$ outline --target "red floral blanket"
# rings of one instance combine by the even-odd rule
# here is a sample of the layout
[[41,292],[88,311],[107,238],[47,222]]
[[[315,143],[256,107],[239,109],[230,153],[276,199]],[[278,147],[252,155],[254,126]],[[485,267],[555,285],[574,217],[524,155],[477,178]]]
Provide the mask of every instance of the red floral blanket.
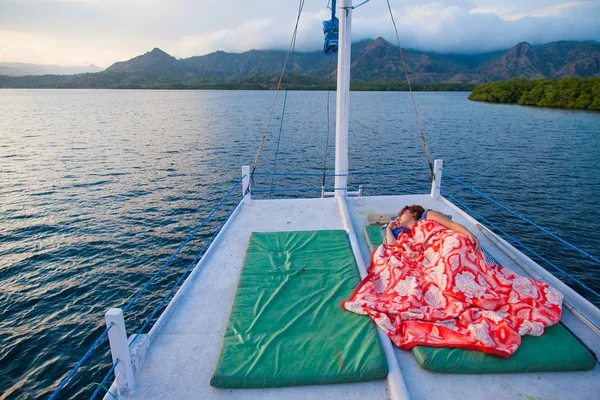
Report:
[[401,233],[395,246],[382,245],[373,252],[368,276],[361,282],[348,301],[342,302],[342,307],[349,311],[368,316],[402,349],[409,349],[418,345],[437,347],[456,347],[486,352],[508,358],[516,351],[521,342],[520,335],[542,336],[546,327],[559,323],[562,310],[563,295],[555,289],[544,283],[520,276],[500,265],[488,264],[480,253],[475,252],[474,247],[466,236],[448,229],[435,221],[423,220],[415,224],[411,232]]

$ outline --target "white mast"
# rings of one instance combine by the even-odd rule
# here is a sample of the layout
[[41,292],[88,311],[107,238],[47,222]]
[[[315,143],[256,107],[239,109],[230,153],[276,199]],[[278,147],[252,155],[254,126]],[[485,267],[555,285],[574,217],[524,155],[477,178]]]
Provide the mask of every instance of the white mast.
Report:
[[[335,196],[345,196],[347,185],[348,161],[348,131],[349,109],[350,64],[351,52],[351,12],[352,0],[340,0],[338,9],[339,21],[338,55],[337,78],[336,109],[336,138],[335,171],[335,187],[341,190],[335,190]],[[338,176],[343,173],[345,176]]]

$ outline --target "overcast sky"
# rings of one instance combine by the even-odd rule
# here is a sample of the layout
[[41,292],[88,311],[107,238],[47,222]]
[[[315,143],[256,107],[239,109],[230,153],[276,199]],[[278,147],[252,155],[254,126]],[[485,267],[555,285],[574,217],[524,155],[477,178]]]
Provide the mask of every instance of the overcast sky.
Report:
[[[201,55],[218,50],[240,52],[252,49],[287,49],[292,32],[299,2],[292,0],[10,0],[0,0],[0,62],[23,62],[71,66],[93,64],[104,68],[117,61],[129,59],[157,47],[178,58]],[[402,46],[427,51],[470,53],[510,48],[518,42],[525,41],[535,45],[558,40],[600,40],[600,0],[581,1],[531,0],[456,0],[432,2],[428,1],[390,0],[399,29]],[[373,0],[353,12],[353,40],[383,37],[395,44],[393,29],[385,0]],[[298,33],[297,50],[318,50],[322,45],[321,21],[328,18],[327,0],[306,0]]]

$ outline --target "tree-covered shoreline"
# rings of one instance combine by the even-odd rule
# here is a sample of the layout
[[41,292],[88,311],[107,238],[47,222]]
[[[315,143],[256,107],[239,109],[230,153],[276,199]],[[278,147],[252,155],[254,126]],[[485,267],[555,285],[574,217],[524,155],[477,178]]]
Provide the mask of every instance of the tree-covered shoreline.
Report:
[[600,111],[600,78],[588,78],[566,77],[558,80],[550,79],[530,80],[515,78],[506,81],[483,84],[476,87],[468,98],[474,101],[481,101],[499,103],[515,103],[521,105]]
[[[279,81],[279,75],[256,74],[246,78],[227,81],[216,79],[191,79],[183,81],[161,82],[155,82],[151,81],[142,83],[130,82],[121,82],[121,76],[117,73],[106,73],[102,75],[94,74],[83,74],[72,76],[48,75],[20,77],[14,77],[0,76],[0,88],[42,88],[65,89],[140,89],[163,90],[275,90]],[[336,90],[336,82],[304,75],[293,76],[283,78],[281,89],[298,90]],[[351,91],[409,91],[407,83],[401,81],[351,81]],[[416,83],[412,85],[412,91],[471,91],[477,85],[469,83]]]

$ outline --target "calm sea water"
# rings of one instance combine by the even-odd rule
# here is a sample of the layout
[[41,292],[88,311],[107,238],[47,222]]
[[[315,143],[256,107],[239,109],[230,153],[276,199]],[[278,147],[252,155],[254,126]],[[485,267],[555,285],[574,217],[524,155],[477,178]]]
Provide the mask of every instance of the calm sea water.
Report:
[[[274,92],[191,91],[23,90],[0,90],[0,398],[23,399],[47,397],[104,329],[103,314],[110,307],[123,306],[162,264],[239,178],[241,165],[251,165],[266,123]],[[442,158],[448,171],[599,258],[600,211],[596,204],[600,195],[600,114],[469,102],[466,93],[419,93],[415,94],[432,158]],[[408,93],[351,93],[350,166],[352,172],[427,167],[413,109]],[[279,102],[258,170],[272,171],[278,143],[277,171],[319,173],[324,165],[333,172],[333,95],[329,156],[324,164],[327,129],[327,92],[289,92],[280,141],[281,106]],[[445,177],[442,184],[448,191],[593,288],[600,290],[600,268]],[[239,198],[239,192],[185,250],[125,315],[130,334],[136,332],[210,236],[211,230]],[[63,392],[63,397],[87,398],[92,393],[84,386],[101,380],[111,363],[107,345],[103,343]],[[427,184],[427,173],[350,177],[350,186]],[[320,187],[322,178],[274,179],[273,188]],[[256,177],[256,187],[269,190],[272,181],[265,177]],[[573,283],[575,289],[600,305],[598,300]],[[394,193],[372,189],[365,194]],[[319,196],[316,191],[301,196]]]

